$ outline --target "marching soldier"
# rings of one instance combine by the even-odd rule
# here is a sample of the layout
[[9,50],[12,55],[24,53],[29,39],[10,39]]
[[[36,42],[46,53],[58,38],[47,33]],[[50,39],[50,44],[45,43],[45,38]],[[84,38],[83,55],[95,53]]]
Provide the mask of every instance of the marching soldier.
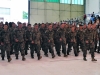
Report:
[[34,58],[34,52],[36,49],[38,59],[39,61],[42,57],[40,53],[41,43],[41,33],[40,33],[37,23],[36,25],[35,23],[34,28],[32,32],[31,43],[30,47],[31,51],[31,58]]
[[16,28],[16,27],[15,23],[12,23],[12,27],[9,29],[11,34],[11,41],[12,39],[11,44],[11,49],[10,54],[12,55],[14,52],[14,38],[13,33]]
[[[45,34],[46,28],[44,23],[42,23],[39,30],[41,32],[41,36],[42,40],[41,41],[41,45],[43,52],[45,52],[45,46],[44,48],[45,44]],[[44,54],[44,55],[45,55],[46,54]]]
[[1,56],[3,61],[5,56],[5,52],[6,50],[8,62],[10,62],[12,60],[10,54],[10,48],[11,50],[10,46],[12,39],[11,41],[11,36],[10,32],[8,28],[8,25],[4,25],[4,28],[1,33],[1,48],[2,46],[1,51]]
[[64,24],[62,23],[58,31],[59,33],[60,39],[59,39],[61,43],[62,47],[62,52],[64,55],[64,57],[68,57],[67,56],[66,52],[67,54],[66,47],[66,29]]
[[58,26],[55,24],[53,25],[54,37],[54,42],[56,51],[58,56],[61,56],[60,49],[61,49],[61,45],[60,38],[58,30],[59,30]]
[[71,28],[70,39],[71,37],[71,46],[73,46],[75,56],[78,56],[77,47],[77,41],[76,43],[77,36],[76,27],[73,25]]
[[46,43],[47,43],[45,47],[45,55],[48,56],[48,48],[50,53],[51,53],[53,59],[54,57],[55,59],[54,48],[53,50],[54,43],[54,39],[53,41],[54,35],[54,33],[52,28],[52,24],[49,24],[48,29],[47,31],[46,29],[45,36],[46,40],[47,38]]
[[83,52],[83,60],[86,61],[87,61],[86,56],[86,50],[84,36],[85,38],[85,33],[83,29],[83,25],[79,25],[78,37],[79,37],[80,42],[80,46]]
[[26,60],[25,57],[25,50],[24,52],[25,44],[25,30],[23,30],[22,25],[22,23],[20,23],[18,24],[18,28],[16,28],[14,32],[14,36],[15,46],[14,47],[16,59],[18,59],[19,51],[21,52],[22,60],[25,61]]
[[[69,55],[69,53],[71,50],[71,42],[70,35],[71,29],[69,25],[67,23],[65,27],[66,27],[66,44],[68,44],[67,55]],[[68,53],[68,51],[69,51],[69,52]]]
[[[93,57],[95,57],[94,52],[94,47],[95,47],[94,43],[93,39],[94,40],[93,30],[91,29],[91,25],[90,22],[85,33],[85,40],[86,50],[90,49],[90,50],[92,61],[98,61]],[[87,53],[83,53],[85,54],[85,58]]]
[[31,41],[32,29],[31,24],[28,24],[27,29],[25,33],[26,33],[25,46],[25,55],[29,54],[28,53],[28,47],[31,43]]

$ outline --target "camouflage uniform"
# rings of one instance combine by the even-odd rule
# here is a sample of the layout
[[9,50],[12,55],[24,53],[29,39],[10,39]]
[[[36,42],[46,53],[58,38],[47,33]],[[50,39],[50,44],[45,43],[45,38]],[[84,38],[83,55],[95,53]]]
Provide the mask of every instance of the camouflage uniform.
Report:
[[60,29],[57,27],[53,29],[54,33],[54,42],[56,51],[58,56],[61,56],[60,49],[61,49],[61,45],[59,33],[58,30]]
[[4,43],[2,44],[1,45],[2,49],[1,47],[1,56],[3,61],[5,56],[5,50],[7,54],[8,63],[9,62],[11,61],[10,52],[11,49],[10,46],[12,40],[11,39],[11,35],[9,30],[2,30],[1,35],[1,43]]
[[75,56],[78,56],[77,45],[76,38],[77,40],[77,32],[72,32],[72,30],[70,34],[71,42],[71,46],[73,46]]
[[66,29],[64,27],[63,29],[61,28],[57,31],[59,31],[59,34],[61,41],[60,40],[62,47],[62,52],[64,55],[65,58],[67,56],[66,51]]
[[13,27],[9,29],[11,34],[11,41],[12,39],[11,44],[11,49],[10,54],[13,54],[14,53],[13,49],[14,51],[14,38],[13,33],[15,29],[15,27],[14,29]]
[[32,35],[31,40],[32,38],[31,42],[33,41],[35,43],[31,43],[30,48],[31,50],[31,57],[34,58],[34,52],[36,49],[38,60],[40,60],[42,58],[40,53],[41,43],[41,34],[39,30],[37,30],[33,29]]
[[85,32],[83,30],[79,30],[78,35],[80,42],[80,46],[83,52],[83,57],[86,58],[87,50],[86,49],[84,37],[85,37]]
[[47,45],[46,43],[45,48],[45,54],[48,55],[48,48],[50,52],[52,56],[53,59],[55,57],[54,52],[53,45],[54,47],[54,42],[53,37],[54,39],[54,34],[53,30],[46,30],[45,35]]
[[26,33],[26,37],[25,42],[26,40],[25,45],[25,55],[29,54],[27,53],[28,49],[28,47],[31,43],[32,31],[32,27],[31,29],[27,29],[25,33]]
[[100,27],[98,30],[98,36],[99,44],[98,51],[96,52],[100,53]]
[[[94,56],[95,58],[94,51],[95,46],[94,43],[93,39],[94,41],[94,37],[93,30],[91,29],[87,29],[85,33],[85,40],[86,50],[90,49],[90,50],[92,61],[95,61]],[[86,54],[86,53],[85,52],[85,54]]]
[[[66,27],[66,44],[68,44],[67,54],[69,55],[69,53],[71,50],[71,43],[70,34],[71,30],[69,26],[67,29]],[[69,52],[68,53],[68,51],[69,51]]]
[[15,43],[14,47],[16,59],[18,59],[19,51],[21,51],[22,60],[24,61],[25,59],[25,50],[24,52],[25,44],[25,37],[26,39],[25,35],[25,31],[21,28],[22,29],[16,28],[13,35],[14,35],[14,40],[16,40],[17,38],[18,42],[15,41]]
[[98,40],[98,34],[97,29],[93,29],[94,38],[93,41],[94,39],[94,44],[95,46],[94,51],[96,52]]
[[42,38],[41,42],[41,46],[44,53],[45,51],[45,34],[46,28],[40,28],[39,30],[41,33],[41,40]]

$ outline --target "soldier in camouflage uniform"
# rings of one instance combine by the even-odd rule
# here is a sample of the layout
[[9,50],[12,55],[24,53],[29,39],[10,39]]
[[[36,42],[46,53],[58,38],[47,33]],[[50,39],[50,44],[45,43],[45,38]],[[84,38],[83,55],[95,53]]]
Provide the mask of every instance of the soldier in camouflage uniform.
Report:
[[[69,53],[71,50],[71,42],[70,35],[71,29],[69,25],[67,23],[66,25],[66,44],[68,44],[67,55],[69,55]],[[69,52],[68,53],[68,51],[69,51]]]
[[[87,30],[85,32],[85,40],[86,50],[90,49],[90,50],[92,61],[98,61],[93,57],[95,57],[94,52],[94,46],[95,48],[94,41],[94,37],[93,30],[91,28],[91,24],[88,24]],[[83,53],[86,54],[88,53]],[[85,56],[86,58],[86,55]]]
[[[0,24],[0,51],[1,49],[1,33],[3,29],[3,27],[1,23]],[[1,53],[0,52],[0,54],[1,54]]]
[[9,29],[11,34],[11,41],[12,39],[11,44],[11,49],[10,53],[11,55],[15,52],[13,51],[14,49],[14,40],[13,33],[16,28],[16,27],[15,23],[12,23],[12,27]]
[[45,36],[46,40],[47,38],[46,42],[47,44],[45,46],[45,55],[48,56],[48,48],[51,54],[53,59],[55,56],[53,46],[54,46],[54,42],[53,37],[54,39],[54,33],[52,28],[52,24],[49,24],[48,29],[47,31],[46,29]]
[[86,61],[87,61],[86,56],[86,50],[84,36],[85,38],[85,33],[83,29],[83,25],[80,24],[79,27],[78,35],[80,42],[80,46],[83,52],[83,60]]
[[66,29],[64,24],[62,23],[58,31],[59,33],[59,35],[60,39],[59,39],[61,43],[62,47],[62,52],[64,55],[64,57],[68,57],[67,56],[66,52],[67,54],[66,47]]
[[[41,32],[41,36],[42,40],[41,41],[41,45],[43,52],[45,52],[45,46],[44,48],[45,44],[45,34],[46,28],[44,23],[42,23],[39,30]],[[45,55],[46,54],[44,54],[44,55]]]
[[14,35],[14,39],[15,43],[14,47],[16,59],[18,59],[19,51],[21,51],[22,60],[25,61],[25,50],[24,52],[25,44],[25,37],[26,39],[25,34],[25,30],[22,29],[22,23],[19,23],[18,26],[18,28],[16,28],[13,35]]
[[12,39],[11,41],[11,36],[10,32],[8,28],[8,25],[4,25],[4,28],[1,33],[1,47],[2,45],[1,52],[1,56],[3,61],[5,56],[5,52],[6,50],[8,62],[10,62],[12,60],[10,56],[10,48],[11,50],[10,46]]
[[70,39],[71,37],[71,46],[73,46],[75,56],[78,56],[77,45],[77,36],[76,27],[73,25],[71,28]]
[[92,25],[93,35],[94,33],[94,39],[93,39],[95,47],[94,49],[95,53],[97,49],[98,37],[98,33],[96,23]]
[[26,40],[25,45],[25,55],[29,54],[28,53],[28,47],[31,43],[31,41],[32,29],[31,24],[28,24],[27,29],[25,33],[26,33],[26,37],[25,42]]
[[58,30],[59,29],[57,25],[55,24],[53,25],[54,37],[54,42],[56,51],[58,56],[61,56],[60,49],[61,49],[61,45],[60,38]]
[[34,28],[32,32],[31,43],[30,47],[31,53],[31,58],[34,58],[34,52],[36,49],[38,59],[39,61],[42,57],[40,53],[41,43],[41,33],[40,33],[37,23],[36,25],[35,23]]

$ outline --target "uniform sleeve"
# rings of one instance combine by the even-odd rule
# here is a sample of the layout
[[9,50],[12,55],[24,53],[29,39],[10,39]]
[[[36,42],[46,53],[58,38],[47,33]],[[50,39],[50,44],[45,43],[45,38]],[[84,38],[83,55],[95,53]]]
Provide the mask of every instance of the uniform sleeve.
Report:
[[5,32],[1,31],[1,42],[4,42],[4,33]]
[[14,40],[17,39],[17,32],[16,28],[13,32],[13,36]]

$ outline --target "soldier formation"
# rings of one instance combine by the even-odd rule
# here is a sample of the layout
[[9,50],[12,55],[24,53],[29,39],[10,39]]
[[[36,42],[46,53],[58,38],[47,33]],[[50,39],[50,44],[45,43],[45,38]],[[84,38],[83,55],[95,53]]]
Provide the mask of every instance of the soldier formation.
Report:
[[[88,24],[88,25],[80,23],[78,24],[79,26],[76,25],[76,22],[70,23],[70,25],[67,21],[63,23],[49,23],[43,24],[45,23],[39,24],[35,23],[32,27],[31,24],[26,25],[25,23],[18,22],[18,26],[14,23],[12,22],[8,24],[7,21],[4,25],[1,21],[0,26],[0,33],[1,57],[3,61],[5,57],[5,51],[7,56],[8,62],[10,62],[12,60],[11,55],[14,54],[15,54],[16,60],[20,59],[19,58],[18,56],[20,51],[22,57],[22,61],[24,61],[26,60],[25,56],[28,54],[28,50],[30,50],[30,54],[32,59],[34,59],[34,53],[37,53],[38,60],[40,60],[42,58],[40,50],[43,50],[45,56],[48,57],[48,53],[51,53],[52,58],[55,58],[56,55],[57,54],[60,58],[62,52],[64,57],[68,57],[68,54],[69,56],[73,46],[73,48],[75,57],[77,57],[79,54],[81,49],[83,53],[83,60],[86,61],[88,60],[86,59],[87,53],[87,49],[90,52],[92,61],[98,61],[94,58],[95,56],[94,52],[100,53],[100,28],[99,24],[100,24],[99,20],[96,20],[93,25],[90,21]],[[97,47],[97,44],[99,40],[99,47]],[[54,46],[55,48],[56,54],[55,54],[54,50]]]

